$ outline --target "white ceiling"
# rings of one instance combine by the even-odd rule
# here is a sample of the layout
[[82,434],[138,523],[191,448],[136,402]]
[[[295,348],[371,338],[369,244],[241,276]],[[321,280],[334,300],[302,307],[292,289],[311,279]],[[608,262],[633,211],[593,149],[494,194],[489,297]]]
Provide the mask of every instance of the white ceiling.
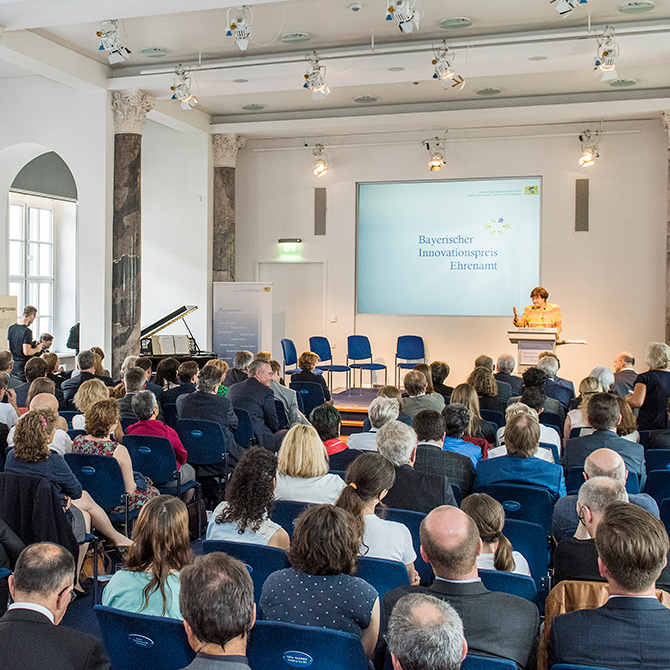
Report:
[[[617,0],[590,0],[565,18],[546,0],[417,0],[416,6],[422,15],[420,28],[409,35],[399,33],[396,21],[385,21],[387,3],[383,0],[363,0],[360,12],[350,11],[348,0],[259,0],[253,4],[252,45],[241,53],[231,37],[225,37],[227,0],[191,0],[187,13],[181,0],[0,0],[0,23],[9,31],[27,30],[100,63],[108,63],[95,34],[102,19],[121,19],[121,35],[132,54],[128,62],[110,67],[109,89],[139,88],[161,99],[170,99],[174,64],[181,62],[193,66],[193,91],[200,100],[199,108],[221,123],[296,118],[325,118],[350,113],[364,115],[426,109],[456,109],[521,106],[534,95],[536,104],[586,99],[614,102],[640,98],[659,100],[656,109],[667,108],[670,95],[670,0],[655,0],[655,10],[642,14],[621,14]],[[617,68],[619,77],[638,81],[633,88],[616,90],[592,76],[596,46],[594,31],[601,32],[606,24],[615,25],[620,52]],[[432,47],[443,39],[457,52],[453,68],[467,79],[464,90],[445,89],[433,78]],[[329,98],[315,101],[302,86],[307,65],[303,57],[314,48],[321,54],[331,92]],[[293,47],[273,38],[296,30],[311,34],[309,43]],[[471,18],[471,28],[447,31],[440,27],[440,20],[460,16]],[[168,51],[165,58],[146,58],[139,53],[145,47],[162,47]],[[482,99],[476,91],[491,86],[502,90],[498,98]],[[357,96],[375,96],[378,102],[362,106],[353,102]],[[241,108],[252,103],[265,106],[261,112],[247,112]],[[0,78],[19,75],[6,74],[0,60]],[[390,67],[404,67],[402,71],[389,72]]]

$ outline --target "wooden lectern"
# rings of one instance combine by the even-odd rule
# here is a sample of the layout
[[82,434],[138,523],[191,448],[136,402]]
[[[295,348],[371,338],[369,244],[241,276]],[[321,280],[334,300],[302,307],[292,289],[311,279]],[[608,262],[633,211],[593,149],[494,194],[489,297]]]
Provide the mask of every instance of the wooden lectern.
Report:
[[517,364],[518,373],[522,374],[527,369],[537,364],[539,353],[543,351],[554,351],[558,340],[557,329],[553,328],[518,328],[520,329],[508,330],[509,343],[516,344],[518,349]]

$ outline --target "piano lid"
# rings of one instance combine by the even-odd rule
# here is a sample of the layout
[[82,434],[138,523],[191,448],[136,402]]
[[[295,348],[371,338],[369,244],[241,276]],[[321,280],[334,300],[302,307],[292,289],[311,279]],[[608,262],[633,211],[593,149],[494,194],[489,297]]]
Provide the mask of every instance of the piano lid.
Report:
[[187,315],[196,310],[199,307],[192,305],[187,306],[183,306],[173,312],[141,330],[141,338],[149,337],[155,334]]

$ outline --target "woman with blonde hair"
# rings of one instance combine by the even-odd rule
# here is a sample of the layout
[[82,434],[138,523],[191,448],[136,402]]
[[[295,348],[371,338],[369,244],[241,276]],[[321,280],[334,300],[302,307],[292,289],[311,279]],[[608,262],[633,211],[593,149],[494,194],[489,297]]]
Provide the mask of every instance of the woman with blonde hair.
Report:
[[670,348],[666,343],[652,342],[647,346],[646,360],[649,370],[638,375],[634,384],[633,393],[626,396],[627,402],[634,408],[639,408],[637,424],[639,430],[652,430],[668,428],[668,418],[667,407],[670,396]]
[[78,430],[85,429],[85,424],[84,413],[94,404],[100,401],[109,399],[110,395],[110,390],[100,379],[91,379],[82,383],[79,387],[73,399],[74,404],[81,414],[74,415],[72,419],[72,428]]
[[587,410],[589,399],[595,394],[603,391],[600,381],[596,377],[590,376],[583,379],[580,383],[579,390],[581,400],[579,408],[569,411],[564,424],[564,441],[566,442],[570,437],[570,433],[573,428],[585,428],[591,431],[587,416]]
[[481,553],[477,558],[477,569],[496,570],[531,576],[530,570],[526,559],[518,552],[514,551],[510,542],[503,534],[505,519],[504,510],[501,504],[489,495],[481,493],[475,493],[463,499],[460,509],[474,520],[483,544]]
[[426,393],[429,394],[435,393],[434,385],[433,383],[432,372],[430,366],[425,363],[420,363],[415,366],[412,370],[421,372],[425,377],[427,382]]
[[[220,359],[212,359],[206,362],[205,367],[214,367],[222,372],[222,380],[229,370],[229,366],[227,362]],[[229,387],[225,386],[221,383],[218,388],[217,395],[224,396],[224,398]]]
[[167,495],[159,495],[146,503],[140,512],[133,530],[134,543],[128,552],[125,568],[116,572],[103,591],[103,605],[126,611],[155,616],[162,616],[180,619],[179,594],[180,589],[179,572],[193,561],[193,553],[190,547],[187,506],[178,498]]
[[487,421],[483,420],[480,414],[480,407],[477,393],[473,386],[468,383],[463,383],[455,387],[450,400],[451,403],[459,403],[465,406],[470,412],[470,421],[463,438],[480,438],[491,444],[495,444],[495,431],[492,425]]
[[338,475],[330,474],[327,451],[315,428],[310,425],[296,424],[287,431],[278,453],[277,484],[275,491],[275,500],[292,500],[315,503],[335,503],[345,483]]
[[317,374],[313,372],[317,364],[320,360],[319,356],[312,352],[308,351],[301,354],[298,361],[298,366],[301,370],[301,372],[291,375],[291,382],[307,382],[316,383],[322,386],[325,400],[327,402],[331,402],[331,398],[329,390],[323,375]]

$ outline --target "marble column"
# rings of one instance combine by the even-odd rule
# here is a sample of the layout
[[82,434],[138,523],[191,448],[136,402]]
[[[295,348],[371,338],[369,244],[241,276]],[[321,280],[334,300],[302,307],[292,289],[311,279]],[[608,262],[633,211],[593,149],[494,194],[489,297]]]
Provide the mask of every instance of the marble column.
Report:
[[142,133],[147,113],[154,107],[154,100],[140,91],[114,92],[112,102],[115,135],[114,142],[113,242],[112,291],[112,376],[117,379],[124,359],[129,355],[140,355],[141,310],[141,149]]
[[213,244],[212,282],[230,282],[235,281],[235,169],[237,152],[244,144],[244,140],[236,135],[212,134],[213,160]]
[[662,113],[664,126],[668,136],[668,175],[667,198],[666,235],[666,299],[665,322],[665,342],[670,344],[670,110],[667,110]]

